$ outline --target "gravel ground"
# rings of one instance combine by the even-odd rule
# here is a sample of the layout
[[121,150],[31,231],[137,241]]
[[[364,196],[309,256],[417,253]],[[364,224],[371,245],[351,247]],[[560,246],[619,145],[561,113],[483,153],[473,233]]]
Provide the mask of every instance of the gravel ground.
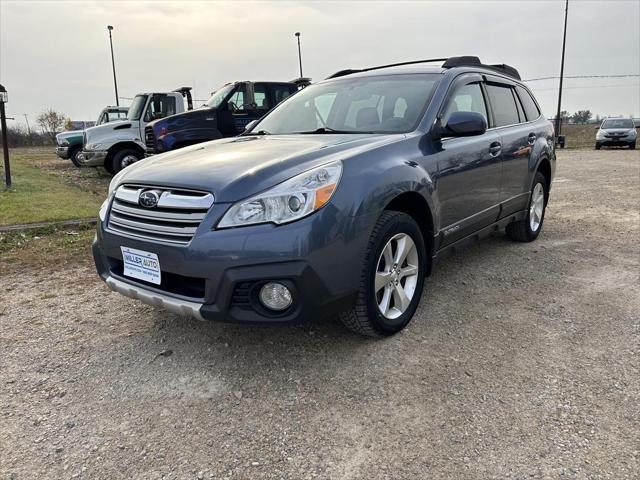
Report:
[[562,151],[543,232],[534,244],[515,244],[498,234],[442,261],[429,279],[416,317],[404,333],[385,340],[360,339],[333,322],[292,327],[251,327],[203,323],[170,315],[108,291],[95,274],[89,256],[57,258],[53,271],[33,263],[14,265],[0,276],[0,478],[158,479],[162,478],[299,479],[535,478],[638,479],[640,474],[640,152],[618,151]]

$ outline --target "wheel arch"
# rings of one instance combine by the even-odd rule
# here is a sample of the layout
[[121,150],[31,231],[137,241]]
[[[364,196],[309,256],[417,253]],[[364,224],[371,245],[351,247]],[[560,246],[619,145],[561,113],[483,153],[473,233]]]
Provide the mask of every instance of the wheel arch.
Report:
[[[412,217],[419,227],[421,231],[425,244],[427,252],[427,258],[431,259],[433,257],[434,239],[434,229],[435,231],[434,219],[430,205],[423,195],[415,191],[406,191],[397,195],[386,204],[384,211],[396,211],[404,213]],[[430,275],[432,262],[429,261],[427,267],[427,275]]]

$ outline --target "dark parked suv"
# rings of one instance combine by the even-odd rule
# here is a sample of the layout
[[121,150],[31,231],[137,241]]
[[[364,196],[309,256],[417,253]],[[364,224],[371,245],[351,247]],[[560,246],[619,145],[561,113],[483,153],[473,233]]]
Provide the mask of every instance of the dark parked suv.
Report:
[[93,252],[98,272],[112,290],[171,311],[204,319],[254,323],[296,322],[320,315],[338,314],[347,327],[366,335],[390,335],[402,329],[412,319],[434,261],[449,249],[504,227],[509,238],[522,242],[535,241],[541,230],[555,165],[553,129],[514,69],[505,65],[483,65],[476,56],[437,60],[443,66],[429,66],[434,60],[340,72],[297,93],[280,104],[243,135],[192,146],[139,161],[114,177],[102,208]]

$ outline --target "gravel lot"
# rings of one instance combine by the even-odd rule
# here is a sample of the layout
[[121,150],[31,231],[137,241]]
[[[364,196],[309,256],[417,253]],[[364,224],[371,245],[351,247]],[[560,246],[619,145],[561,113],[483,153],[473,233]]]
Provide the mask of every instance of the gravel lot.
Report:
[[498,234],[440,262],[428,282],[417,316],[404,333],[383,341],[357,337],[333,322],[292,327],[254,327],[201,323],[167,314],[108,291],[96,276],[88,253],[50,259],[5,265],[0,279],[0,478],[158,479],[162,478],[299,479],[537,478],[638,479],[640,472],[640,151],[560,151],[557,174],[542,235],[534,244],[515,244]]

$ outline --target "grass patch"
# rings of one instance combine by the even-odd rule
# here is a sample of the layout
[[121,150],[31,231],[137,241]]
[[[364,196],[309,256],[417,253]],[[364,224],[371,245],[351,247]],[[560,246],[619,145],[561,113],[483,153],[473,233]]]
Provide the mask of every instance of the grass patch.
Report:
[[101,204],[105,198],[110,176],[104,172],[94,168],[78,169],[68,160],[57,159],[52,147],[47,148],[15,149],[10,151],[12,182],[11,189],[0,189],[0,225],[7,225],[95,217]]
[[91,259],[91,243],[96,230],[94,225],[85,224],[77,227],[56,228],[50,227],[0,234],[0,275],[22,268],[32,266],[46,268],[66,265],[70,262],[79,263],[89,263]]

